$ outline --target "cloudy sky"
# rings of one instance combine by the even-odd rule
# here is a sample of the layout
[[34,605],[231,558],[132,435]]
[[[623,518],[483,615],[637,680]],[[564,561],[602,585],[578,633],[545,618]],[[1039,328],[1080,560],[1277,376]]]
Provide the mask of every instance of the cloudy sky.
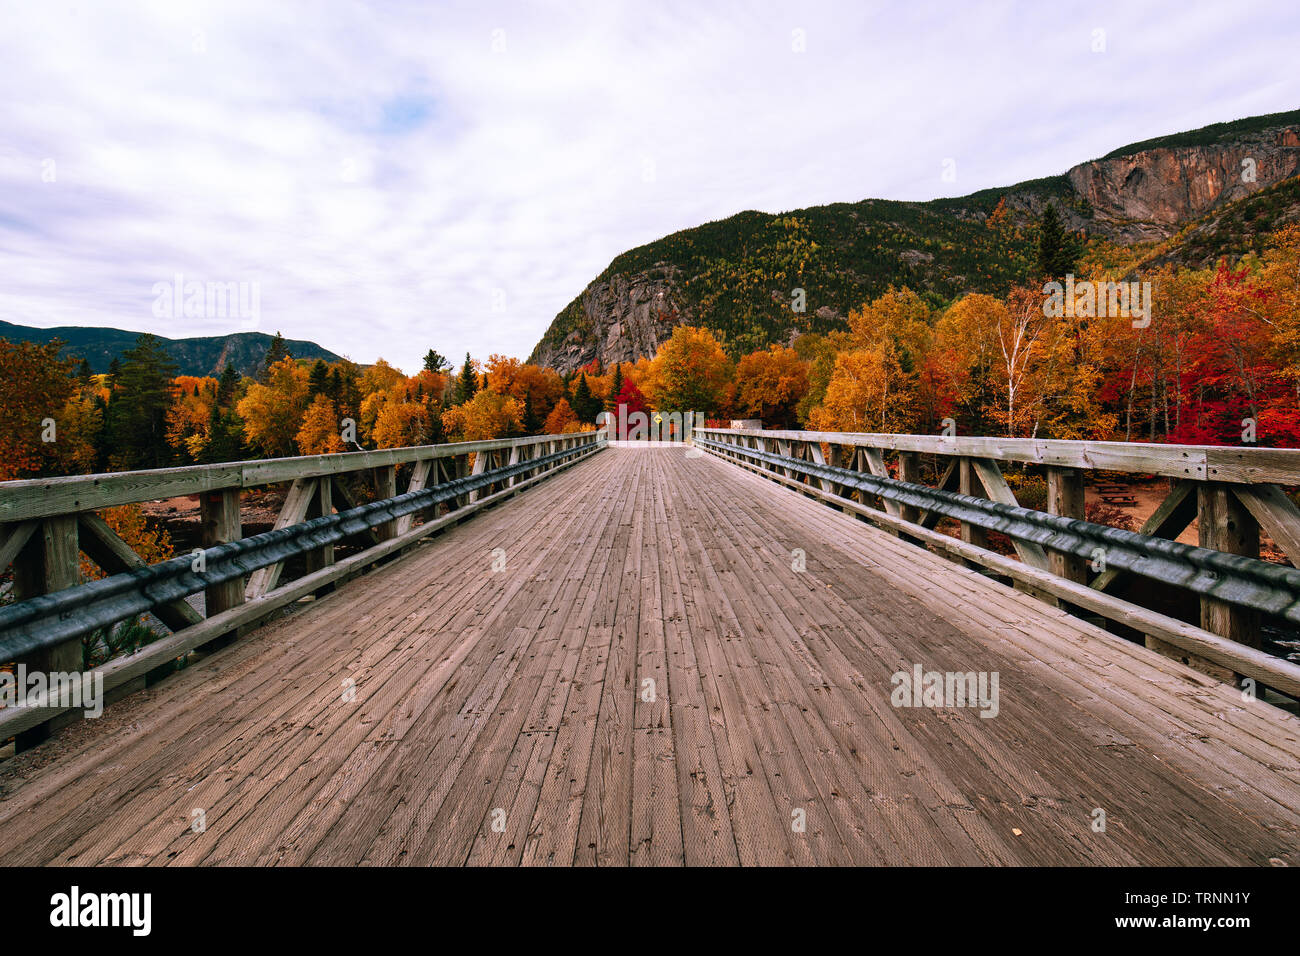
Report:
[[[1224,3],[844,2],[447,3],[249,2],[6,2],[0,12],[0,319],[30,325],[102,325],[181,336],[279,330],[367,363],[381,356],[411,372],[430,346],[449,355],[528,354],[554,315],[619,253],[670,232],[753,208],[771,212],[869,197],[922,200],[1053,174],[1131,141],[1239,117],[1300,107],[1300,6],[1293,1]],[[160,302],[178,274],[184,283],[242,283],[250,308],[244,316],[166,314]],[[943,180],[944,160],[953,160],[956,181]]]

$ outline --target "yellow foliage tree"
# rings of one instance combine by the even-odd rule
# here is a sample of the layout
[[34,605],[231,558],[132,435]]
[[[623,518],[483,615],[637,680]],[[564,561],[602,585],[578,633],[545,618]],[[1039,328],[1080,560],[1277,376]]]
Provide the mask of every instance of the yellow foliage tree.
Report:
[[268,457],[292,456],[295,452],[295,440],[308,404],[308,370],[297,365],[292,358],[287,358],[270,367],[266,384],[253,383],[237,406],[238,413],[244,421],[247,439]]
[[304,413],[301,427],[296,435],[296,442],[301,453],[305,455],[334,454],[348,450],[342,441],[340,425],[333,404],[327,396],[318,394]]

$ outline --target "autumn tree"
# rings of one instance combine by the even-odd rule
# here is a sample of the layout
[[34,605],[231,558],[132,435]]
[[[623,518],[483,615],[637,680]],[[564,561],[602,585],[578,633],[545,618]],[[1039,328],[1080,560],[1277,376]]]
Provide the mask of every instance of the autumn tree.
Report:
[[285,358],[270,369],[265,384],[255,383],[250,386],[244,398],[238,403],[237,410],[244,422],[247,439],[264,457],[283,457],[295,454],[296,448],[295,439],[302,426],[303,416],[308,406],[308,372],[299,366],[290,358]]
[[326,394],[317,394],[313,399],[303,415],[302,424],[294,437],[300,453],[306,455],[315,455],[339,453],[348,450],[342,441],[340,422],[336,416],[333,404]]
[[796,407],[809,389],[809,366],[792,348],[773,345],[766,351],[752,353],[740,359],[736,371],[736,413],[742,416],[760,418],[766,424],[784,428],[793,428],[797,424]]
[[569,426],[581,423],[566,399],[561,399],[548,416],[543,427],[543,434],[551,435],[564,433]]
[[[58,358],[62,343],[57,340],[41,345],[26,342],[12,343],[0,338],[0,480],[73,473],[77,457],[88,463],[94,459],[86,429],[93,431],[94,420],[74,428],[67,414],[70,404],[79,399],[74,362]],[[80,454],[72,453],[75,442],[83,445]]]
[[708,329],[680,325],[675,328],[671,337],[659,349],[651,366],[649,376],[650,396],[657,408],[683,412],[694,411],[710,414],[721,411],[732,378],[733,366],[719,342]]
[[454,441],[474,441],[519,436],[522,432],[519,403],[512,397],[504,396],[490,390],[485,390],[476,393],[468,402],[452,407],[443,413],[442,420],[446,434]]

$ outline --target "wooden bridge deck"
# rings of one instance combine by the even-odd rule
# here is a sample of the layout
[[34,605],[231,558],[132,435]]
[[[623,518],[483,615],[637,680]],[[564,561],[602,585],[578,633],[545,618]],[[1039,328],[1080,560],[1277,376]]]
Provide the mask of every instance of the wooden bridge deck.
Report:
[[[610,449],[153,687],[0,766],[0,864],[1235,864],[1300,863],[1300,722],[1185,668],[713,457],[686,458],[681,449]],[[891,675],[919,663],[928,670],[999,672],[999,713],[891,707]],[[792,570],[792,550],[805,550],[807,571]],[[1092,830],[1094,808],[1106,811],[1106,832]],[[645,678],[656,681],[654,702],[642,700]],[[493,571],[494,548],[504,549],[505,569]],[[796,810],[806,813],[806,832],[792,828]]]

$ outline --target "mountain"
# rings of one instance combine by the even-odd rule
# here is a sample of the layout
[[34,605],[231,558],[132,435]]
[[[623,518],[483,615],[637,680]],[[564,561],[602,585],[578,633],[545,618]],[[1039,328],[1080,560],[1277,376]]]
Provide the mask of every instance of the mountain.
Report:
[[[251,376],[260,366],[274,336],[256,332],[242,332],[219,336],[172,339],[159,336],[165,352],[176,363],[179,375],[218,375],[228,362],[242,374]],[[134,346],[139,333],[112,328],[78,327],[33,328],[0,321],[0,338],[42,344],[57,338],[63,342],[60,355],[88,359],[94,373],[106,372],[112,360]],[[336,361],[341,357],[311,342],[299,340],[284,340],[289,352],[294,358]]]
[[[1132,144],[1054,176],[958,197],[908,203],[877,199],[812,207],[776,214],[749,211],[679,232],[621,254],[556,316],[529,359],[565,372],[598,358],[603,365],[652,355],[678,323],[700,324],[720,333],[735,356],[804,333],[843,329],[848,311],[892,286],[907,285],[938,304],[970,290],[998,294],[1034,276],[1034,225],[1050,201],[1069,229],[1133,249],[1152,248],[1150,261],[1203,262],[1257,242],[1258,233],[1296,219],[1300,148],[1299,110],[1244,119]],[[805,311],[792,309],[796,289],[805,290]]]

